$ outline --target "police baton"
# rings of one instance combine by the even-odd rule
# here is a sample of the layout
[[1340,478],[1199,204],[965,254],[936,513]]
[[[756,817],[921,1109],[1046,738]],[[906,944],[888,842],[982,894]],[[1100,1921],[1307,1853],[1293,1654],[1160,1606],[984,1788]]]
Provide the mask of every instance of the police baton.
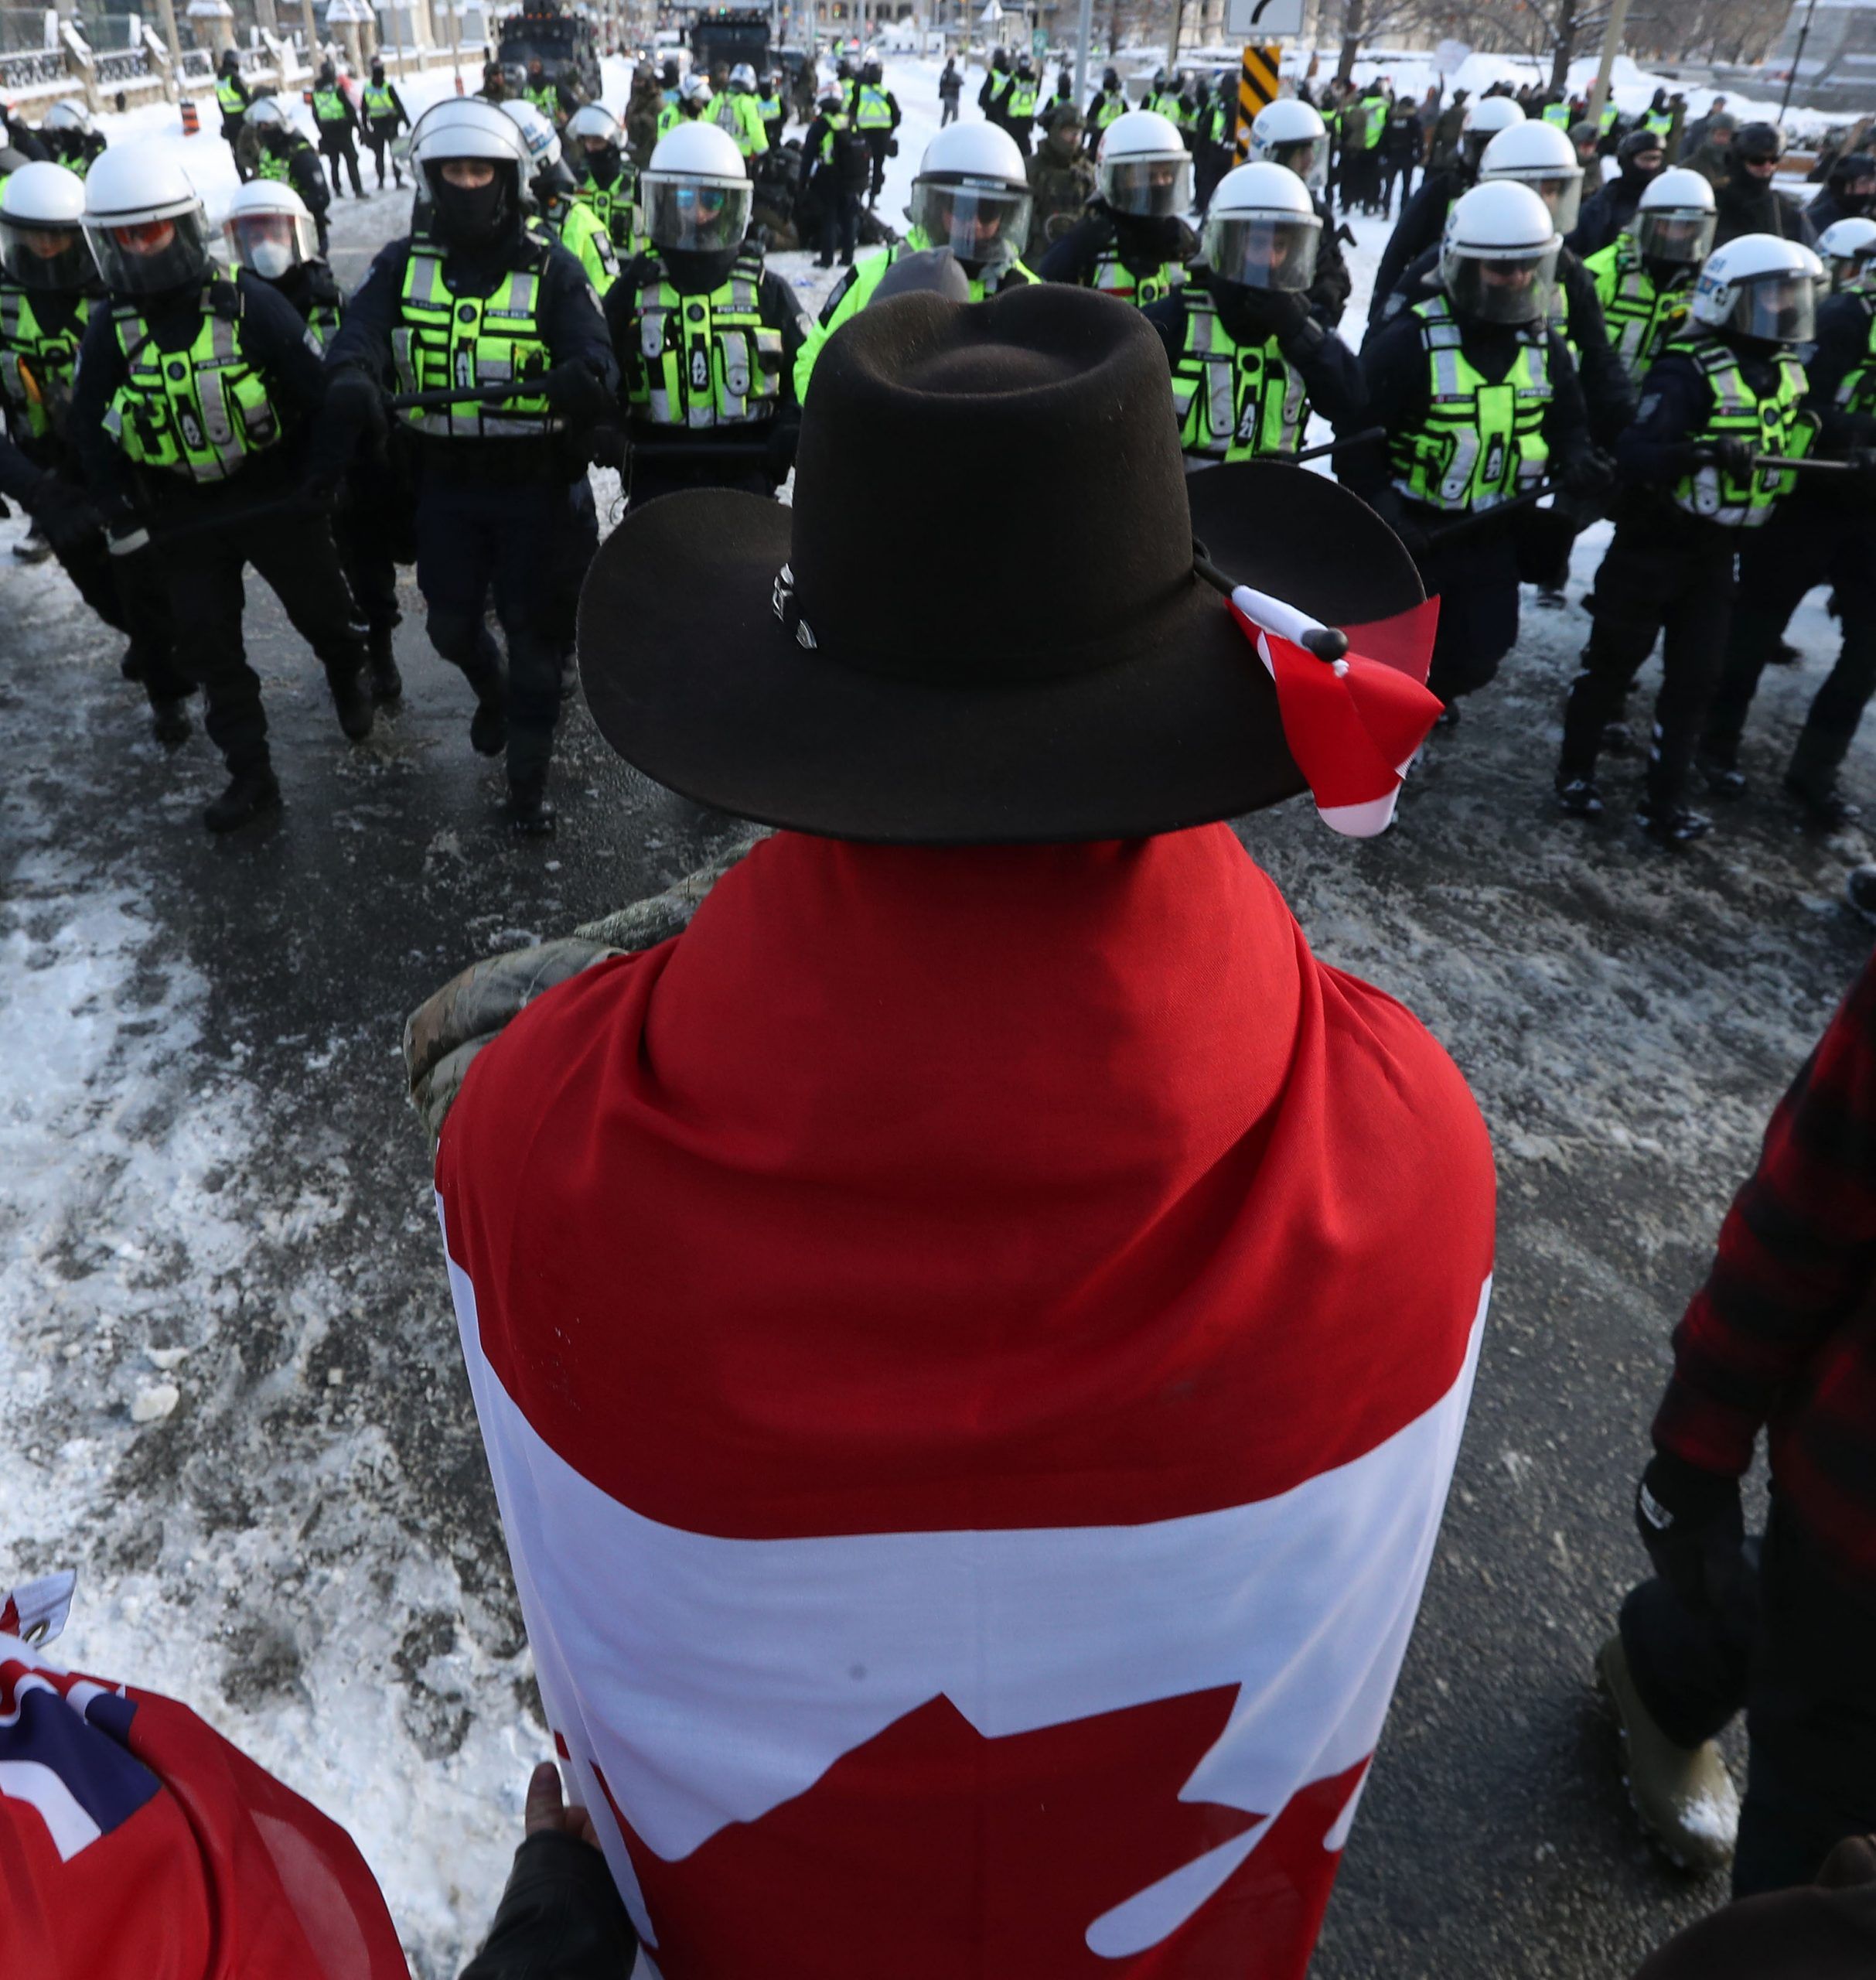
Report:
[[107,529],[107,548],[112,555],[130,555],[152,544],[161,546],[196,536],[257,521],[321,511],[326,506],[318,496],[304,488],[288,497],[237,509],[202,515],[176,522],[152,524],[140,520],[117,530]]
[[1788,456],[1762,454],[1753,456],[1753,464],[1756,469],[1769,470],[1856,474],[1866,471],[1854,461],[1820,459],[1806,456]]
[[545,373],[531,378],[485,386],[443,388],[387,397],[384,402],[391,411],[436,408],[462,404],[496,405],[513,398],[539,395]]
[[1263,457],[1280,464],[1296,466],[1342,451],[1369,445],[1388,437],[1388,428],[1376,425],[1296,452],[1277,452]]
[[1429,544],[1440,544],[1501,518],[1511,512],[1531,506],[1545,497],[1562,492],[1560,483],[1546,483],[1488,509],[1475,511],[1457,521],[1426,533]]

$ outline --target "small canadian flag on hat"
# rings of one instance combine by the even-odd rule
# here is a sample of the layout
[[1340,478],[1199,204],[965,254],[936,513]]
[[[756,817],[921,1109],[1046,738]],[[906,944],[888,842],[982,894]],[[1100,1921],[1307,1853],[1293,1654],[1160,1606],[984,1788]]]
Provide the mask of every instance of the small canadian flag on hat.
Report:
[[1383,620],[1340,630],[1347,649],[1335,658],[1325,656],[1340,640],[1322,641],[1330,630],[1280,599],[1240,584],[1230,592],[1229,606],[1273,678],[1286,740],[1325,824],[1339,833],[1358,838],[1379,835],[1391,824],[1404,776],[1441,712],[1441,702],[1425,685],[1438,621],[1437,597]]

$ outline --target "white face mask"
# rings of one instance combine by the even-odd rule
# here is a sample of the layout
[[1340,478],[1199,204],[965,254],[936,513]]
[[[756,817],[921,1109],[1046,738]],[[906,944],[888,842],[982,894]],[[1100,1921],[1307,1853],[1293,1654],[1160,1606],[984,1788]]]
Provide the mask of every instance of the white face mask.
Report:
[[254,243],[248,251],[253,271],[266,280],[276,280],[285,275],[295,265],[295,254],[290,244],[271,240],[263,240]]

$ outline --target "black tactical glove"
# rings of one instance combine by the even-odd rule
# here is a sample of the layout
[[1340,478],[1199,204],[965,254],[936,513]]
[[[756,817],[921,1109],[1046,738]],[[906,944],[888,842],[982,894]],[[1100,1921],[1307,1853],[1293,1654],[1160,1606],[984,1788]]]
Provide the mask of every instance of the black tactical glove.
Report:
[[530,1835],[517,1850],[513,1869],[484,1945],[462,1976],[469,1980],[619,1980],[633,1966],[638,1937],[601,1851],[592,1843],[554,1830]]
[[102,527],[101,520],[81,488],[52,473],[46,473],[24,499],[26,506],[55,552],[63,553],[73,548]]
[[540,391],[554,412],[575,425],[595,423],[612,409],[612,399],[601,381],[583,361],[575,360],[558,364],[549,370],[540,381]]
[[1601,500],[1613,489],[1615,477],[1613,462],[1594,449],[1586,449],[1560,462],[1557,477],[1562,488],[1569,496],[1586,500]]
[[359,367],[346,365],[329,375],[307,459],[308,483],[316,493],[329,497],[360,451],[361,440],[367,440],[373,449],[382,444],[388,432],[388,421],[381,391],[376,381]]
[[1423,522],[1409,513],[1398,492],[1389,487],[1368,498],[1370,507],[1390,527],[1417,563],[1424,559],[1431,548],[1431,538]]
[[1740,482],[1750,482],[1757,473],[1755,459],[1758,450],[1755,446],[1729,435],[1711,443],[1710,451],[1713,461],[1729,479]]
[[773,487],[779,488],[786,480],[794,462],[800,434],[800,422],[797,417],[776,422],[766,436],[763,471]]
[[1689,1608],[1703,1611],[1718,1606],[1730,1596],[1743,1571],[1743,1517],[1738,1478],[1704,1470],[1667,1452],[1656,1451],[1637,1486],[1635,1510],[1636,1526],[1656,1572]]

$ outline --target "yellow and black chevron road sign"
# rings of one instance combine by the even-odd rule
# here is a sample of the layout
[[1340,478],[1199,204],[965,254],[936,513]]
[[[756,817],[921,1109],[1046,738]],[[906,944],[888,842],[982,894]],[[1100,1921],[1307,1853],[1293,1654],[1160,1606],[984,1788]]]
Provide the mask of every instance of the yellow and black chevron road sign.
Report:
[[1240,164],[1247,159],[1251,124],[1260,111],[1280,95],[1278,46],[1274,44],[1245,46],[1242,52],[1235,144],[1235,158]]

